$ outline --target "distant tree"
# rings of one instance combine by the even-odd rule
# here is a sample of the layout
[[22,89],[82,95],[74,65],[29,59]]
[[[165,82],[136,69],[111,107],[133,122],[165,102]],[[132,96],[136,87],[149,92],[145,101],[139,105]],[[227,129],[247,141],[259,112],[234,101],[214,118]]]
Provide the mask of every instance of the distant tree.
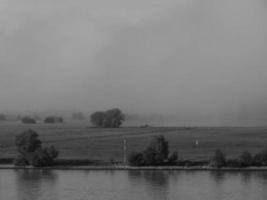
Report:
[[108,110],[104,112],[99,111],[94,113],[90,116],[91,123],[95,126],[97,127],[108,128],[119,128],[125,119],[125,117],[123,113],[122,113],[120,109],[116,108],[114,109]]
[[38,138],[38,134],[34,131],[32,129],[28,129],[30,130],[25,131],[19,135],[16,136],[16,138],[15,142],[18,152],[26,157],[28,153],[32,153],[36,151],[37,149],[41,147],[41,142]]
[[253,161],[254,159],[254,163],[257,165],[263,166],[267,166],[267,148],[264,149],[255,155]]
[[150,166],[163,165],[169,164],[172,165],[177,163],[178,159],[178,154],[179,153],[175,152],[170,156],[169,155],[169,146],[168,142],[165,138],[165,137],[161,135],[159,136],[154,137],[154,139],[149,145],[143,152],[135,152],[131,153],[128,160],[131,165],[139,166],[144,165]]
[[93,125],[97,127],[104,127],[104,120],[105,116],[104,112],[101,112],[99,111],[94,113],[90,116],[90,120],[92,124]]
[[210,162],[210,164],[211,166],[219,168],[225,166],[226,162],[226,159],[224,154],[221,150],[217,149],[214,154]]
[[36,122],[37,121],[33,118],[25,116],[26,117],[21,118],[21,122],[27,124],[35,124]]
[[44,119],[44,123],[55,123],[55,117],[53,116],[49,116]]
[[55,118],[57,123],[63,123],[64,121],[65,120],[61,117],[57,117]]
[[49,116],[44,119],[44,123],[63,123],[64,119],[61,117],[51,116]]
[[139,152],[133,152],[129,155],[128,160],[129,164],[133,166],[141,166],[145,164],[145,162],[144,158],[143,153]]
[[173,165],[177,163],[179,157],[178,156],[178,152],[174,152],[173,154],[169,156],[168,160],[168,164]]
[[247,151],[246,151],[242,153],[239,158],[240,165],[245,167],[247,166],[251,166],[253,163],[253,156]]
[[85,118],[83,113],[81,112],[76,112],[72,113],[72,119],[75,120],[84,120]]
[[105,112],[104,122],[102,123],[104,123],[104,127],[109,128],[119,128],[124,120],[125,120],[125,117],[123,113],[122,113],[120,109],[116,108],[114,109],[112,109]]
[[147,165],[158,165],[162,164],[168,160],[169,150],[168,142],[165,138],[165,137],[161,135],[159,136],[155,136],[154,139],[143,153],[144,158],[146,166]]
[[2,114],[0,114],[0,121],[6,121],[7,120],[6,115]]
[[17,148],[18,154],[14,161],[15,166],[16,165],[22,165],[22,166],[26,165],[30,165],[38,167],[41,166],[45,166],[52,165],[54,160],[58,155],[58,151],[52,146],[43,148],[41,142],[38,137],[38,134],[34,131],[30,129],[26,131],[17,136],[15,142]]

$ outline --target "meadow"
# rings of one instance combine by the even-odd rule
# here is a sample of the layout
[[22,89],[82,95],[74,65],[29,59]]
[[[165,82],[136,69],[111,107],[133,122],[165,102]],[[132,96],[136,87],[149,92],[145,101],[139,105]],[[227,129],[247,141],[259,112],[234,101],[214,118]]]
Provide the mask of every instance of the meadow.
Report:
[[[123,140],[127,139],[127,147],[128,153],[134,151],[139,151],[144,150],[154,136],[163,134],[169,142],[171,152],[177,151],[180,158],[197,161],[200,160],[208,160],[212,155],[214,150],[218,148],[225,152],[228,158],[232,158],[237,156],[242,152],[246,150],[252,153],[254,153],[267,147],[267,127],[148,127],[144,128],[136,127],[124,127],[116,129],[95,128],[91,128],[87,122],[66,122],[62,124],[45,124],[41,123],[33,125],[25,125],[18,122],[0,122],[0,158],[10,158],[16,156],[15,140],[15,136],[25,130],[30,128],[34,130],[39,134],[44,146],[49,145],[54,145],[60,152],[59,159],[87,159],[109,161],[113,160],[119,162],[123,160]],[[195,145],[196,139],[198,142],[198,146]]]

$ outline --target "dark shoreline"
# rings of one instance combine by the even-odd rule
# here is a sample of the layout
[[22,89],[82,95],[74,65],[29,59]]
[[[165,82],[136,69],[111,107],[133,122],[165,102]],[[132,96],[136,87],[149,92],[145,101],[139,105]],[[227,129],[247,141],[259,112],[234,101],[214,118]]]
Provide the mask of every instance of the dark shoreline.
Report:
[[22,170],[20,169],[27,170],[128,170],[126,171],[135,170],[155,170],[176,171],[267,171],[267,166],[265,167],[254,167],[234,168],[230,167],[216,168],[208,166],[183,167],[179,166],[144,166],[140,167],[126,166],[121,165],[115,166],[117,165],[111,166],[93,166],[95,165],[89,166],[59,166],[41,167],[37,167],[25,166],[25,167],[6,164],[0,164],[0,170],[7,169]]

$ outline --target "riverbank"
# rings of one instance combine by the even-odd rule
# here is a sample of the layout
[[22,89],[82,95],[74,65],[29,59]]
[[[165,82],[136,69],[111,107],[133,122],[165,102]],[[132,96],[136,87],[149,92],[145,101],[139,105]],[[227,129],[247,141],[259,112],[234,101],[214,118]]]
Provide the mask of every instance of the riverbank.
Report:
[[22,169],[27,169],[48,170],[166,170],[173,171],[177,170],[196,171],[267,171],[267,166],[265,167],[254,167],[234,168],[230,167],[216,168],[208,166],[196,166],[192,167],[172,166],[144,166],[140,167],[130,166],[119,165],[101,166],[96,166],[98,165],[92,166],[61,166],[41,167],[21,166],[16,166],[8,164],[0,164],[0,170],[3,169],[13,169],[17,170]]

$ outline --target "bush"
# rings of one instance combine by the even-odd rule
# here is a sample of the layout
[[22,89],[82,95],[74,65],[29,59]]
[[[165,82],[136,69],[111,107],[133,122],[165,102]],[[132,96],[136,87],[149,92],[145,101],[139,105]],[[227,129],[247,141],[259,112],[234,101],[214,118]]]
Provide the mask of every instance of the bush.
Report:
[[132,152],[129,156],[128,161],[130,165],[135,166],[141,166],[145,164],[143,155],[142,153]]
[[92,124],[93,125],[97,127],[108,128],[119,128],[124,120],[125,120],[125,116],[124,115],[121,111],[121,110],[116,108],[114,109],[108,110],[104,112],[100,111],[94,113],[90,116],[90,120]]
[[18,155],[14,160],[14,165],[19,166],[24,166],[29,164],[27,160],[21,155]]
[[174,152],[168,159],[168,164],[172,165],[177,164],[178,160],[178,152]]
[[225,156],[223,152],[221,150],[217,149],[214,154],[210,162],[210,164],[211,166],[219,168],[224,166],[226,165],[226,161]]
[[239,158],[240,165],[243,167],[251,166],[253,163],[253,158],[251,154],[248,152],[246,151],[242,153]]
[[154,137],[154,139],[144,151],[136,153],[137,152],[132,153],[129,158],[129,163],[132,165],[138,166],[142,165],[151,166],[155,166],[169,164],[176,164],[178,160],[178,154],[179,153],[175,152],[169,157],[169,149],[168,142],[165,138],[165,137],[161,135],[159,136]]
[[237,159],[230,159],[226,161],[226,166],[229,167],[237,168],[242,167],[239,160]]
[[36,124],[36,120],[34,118],[28,117],[23,117],[22,119],[21,117],[21,122],[25,124]]
[[262,166],[266,166],[267,164],[267,148],[265,148],[265,149],[255,155],[253,160],[254,160],[255,165]]
[[17,148],[18,154],[14,161],[14,164],[19,166],[30,165],[37,167],[44,166],[48,166],[53,164],[54,159],[58,156],[59,152],[52,146],[43,148],[41,144],[41,142],[38,138],[38,134],[34,131],[30,129],[26,131],[17,136],[16,139],[15,143]]

